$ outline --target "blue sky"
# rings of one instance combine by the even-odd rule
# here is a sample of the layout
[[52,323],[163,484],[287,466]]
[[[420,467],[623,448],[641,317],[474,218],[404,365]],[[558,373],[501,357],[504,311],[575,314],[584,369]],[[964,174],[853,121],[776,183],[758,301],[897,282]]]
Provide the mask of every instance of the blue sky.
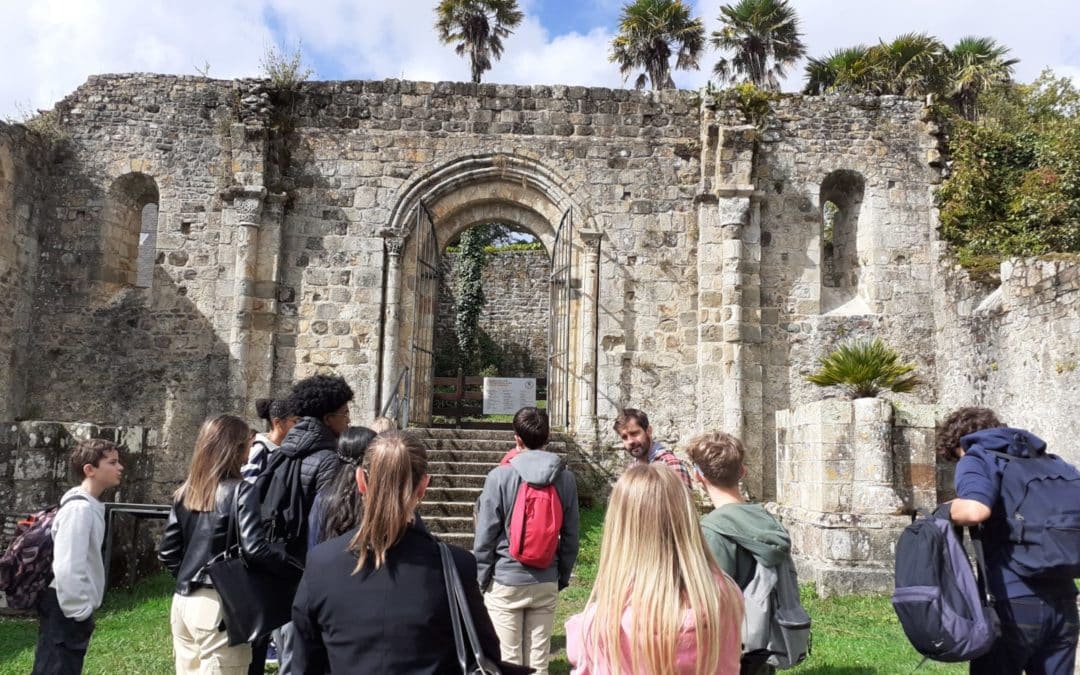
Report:
[[[0,73],[0,118],[17,117],[29,110],[48,108],[95,73],[154,72],[193,75],[207,63],[211,78],[257,76],[266,45],[302,43],[305,57],[320,79],[357,79],[402,77],[421,80],[464,80],[469,78],[469,64],[436,39],[432,28],[434,0],[151,0],[0,0],[0,44],[5,45],[5,67]],[[907,31],[927,31],[950,43],[968,34],[989,35],[1010,46],[1020,62],[1016,78],[1028,82],[1046,66],[1080,81],[1080,1],[1044,0],[1027,5],[1008,0],[794,0],[811,55],[820,55],[836,47],[887,39]],[[484,78],[488,82],[531,84],[576,84],[592,86],[624,86],[617,68],[606,59],[623,0],[519,0],[527,18],[506,42],[506,54]],[[701,71],[675,73],[676,85],[689,89],[705,85],[717,54],[705,53]],[[722,0],[686,0],[710,31],[715,29]],[[785,84],[785,90],[798,90],[802,81],[800,66]]]

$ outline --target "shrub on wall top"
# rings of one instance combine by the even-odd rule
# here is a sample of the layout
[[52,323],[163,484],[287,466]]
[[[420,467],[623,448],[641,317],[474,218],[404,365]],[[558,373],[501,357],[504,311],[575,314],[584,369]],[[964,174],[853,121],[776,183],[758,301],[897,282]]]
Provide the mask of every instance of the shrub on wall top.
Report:
[[878,338],[871,340],[860,340],[845,342],[819,361],[819,370],[806,378],[809,382],[822,387],[839,386],[851,399],[875,397],[883,391],[910,392],[922,382],[914,373],[916,365],[901,362],[899,354]]

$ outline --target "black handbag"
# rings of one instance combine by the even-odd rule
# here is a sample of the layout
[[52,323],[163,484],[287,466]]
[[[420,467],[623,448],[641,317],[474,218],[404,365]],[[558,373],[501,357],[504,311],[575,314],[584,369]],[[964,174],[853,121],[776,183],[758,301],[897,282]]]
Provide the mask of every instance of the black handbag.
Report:
[[[483,653],[460,577],[448,546],[442,542],[438,542],[439,547],[456,646],[457,659],[464,675],[502,675],[503,672],[498,663]],[[471,654],[467,654],[466,635],[468,639],[468,647],[471,647]]]
[[220,597],[230,646],[251,642],[268,634],[291,620],[291,608],[303,570],[299,565],[290,565],[286,570],[272,570],[250,563],[245,559],[240,539],[239,502],[239,483],[233,495],[232,523],[226,537],[226,549],[207,563],[205,570]]

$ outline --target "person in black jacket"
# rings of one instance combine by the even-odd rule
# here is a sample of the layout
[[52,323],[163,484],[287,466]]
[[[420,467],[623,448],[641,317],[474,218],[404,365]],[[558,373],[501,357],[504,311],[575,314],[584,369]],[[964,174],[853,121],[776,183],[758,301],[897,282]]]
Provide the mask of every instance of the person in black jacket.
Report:
[[290,564],[284,553],[269,546],[257,506],[250,493],[254,486],[241,479],[241,468],[247,456],[251,430],[243,419],[228,414],[207,419],[200,429],[189,474],[174,496],[174,502],[157,555],[177,581],[171,612],[176,674],[201,673],[246,674],[253,653],[248,645],[229,646],[223,623],[221,600],[205,570],[207,562],[226,549],[228,532],[237,526],[233,520],[233,500],[239,499],[239,541],[248,560],[274,568]]
[[[342,463],[337,451],[339,436],[348,428],[350,419],[349,403],[354,397],[353,391],[341,376],[317,375],[296,382],[289,397],[289,409],[300,418],[274,453],[263,475],[256,482],[258,486],[268,475],[278,481],[287,498],[284,505],[262,504],[263,518],[271,523],[271,537],[276,542],[283,542],[288,553],[302,562],[307,557],[309,517],[317,494],[329,488]],[[279,675],[291,675],[292,637],[291,623],[272,633],[279,660]]]
[[[313,548],[293,605],[293,624],[295,628],[294,670],[305,675],[395,673],[418,675],[460,674],[450,613],[437,539],[414,526],[414,513],[428,485],[426,450],[418,440],[400,431],[380,434],[370,445],[354,478],[365,499],[360,527]],[[476,579],[476,563],[470,552],[451,546],[452,553],[485,654],[497,660],[499,653],[499,641],[485,609]]]

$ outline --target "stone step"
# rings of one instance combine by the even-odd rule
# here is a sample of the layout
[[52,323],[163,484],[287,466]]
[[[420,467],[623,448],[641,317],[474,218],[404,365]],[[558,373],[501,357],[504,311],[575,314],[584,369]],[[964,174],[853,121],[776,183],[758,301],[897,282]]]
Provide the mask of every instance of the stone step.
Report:
[[471,514],[467,516],[441,516],[435,515],[429,518],[426,516],[423,517],[424,524],[432,533],[437,534],[454,532],[472,535],[474,524]]
[[484,476],[497,464],[488,462],[439,461],[433,462],[429,461],[428,466],[428,473],[433,476],[442,475],[455,475],[460,474]]
[[444,450],[429,450],[428,455],[429,467],[432,463],[457,462],[478,463],[489,464],[492,469],[498,465],[506,451],[498,451],[454,449],[446,449]]
[[[440,450],[479,450],[504,453],[514,448],[514,441],[507,443],[501,440],[469,439],[422,439],[429,452]],[[548,444],[545,449],[551,452],[562,454],[566,452],[566,443],[559,441],[553,441]]]
[[470,475],[464,474],[437,474],[432,472],[430,485],[429,489],[434,488],[473,488],[480,489],[483,487],[486,476],[486,472],[479,474]]
[[409,427],[406,431],[422,439],[458,439],[499,441],[507,443],[511,447],[514,443],[514,434],[512,430],[484,430],[472,429],[438,428]]
[[472,533],[456,532],[447,532],[445,533],[433,533],[441,540],[449,544],[458,546],[466,550],[471,551],[474,543],[474,537]]
[[472,520],[473,514],[474,502],[470,501],[462,501],[458,502],[450,501],[428,501],[425,494],[425,500],[420,504],[419,509],[426,522],[429,517],[467,517]]
[[[442,501],[475,503],[482,491],[482,487],[466,487],[462,488],[452,487],[429,487],[426,492],[421,506],[429,501],[434,502]],[[432,482],[434,484],[434,476]]]

